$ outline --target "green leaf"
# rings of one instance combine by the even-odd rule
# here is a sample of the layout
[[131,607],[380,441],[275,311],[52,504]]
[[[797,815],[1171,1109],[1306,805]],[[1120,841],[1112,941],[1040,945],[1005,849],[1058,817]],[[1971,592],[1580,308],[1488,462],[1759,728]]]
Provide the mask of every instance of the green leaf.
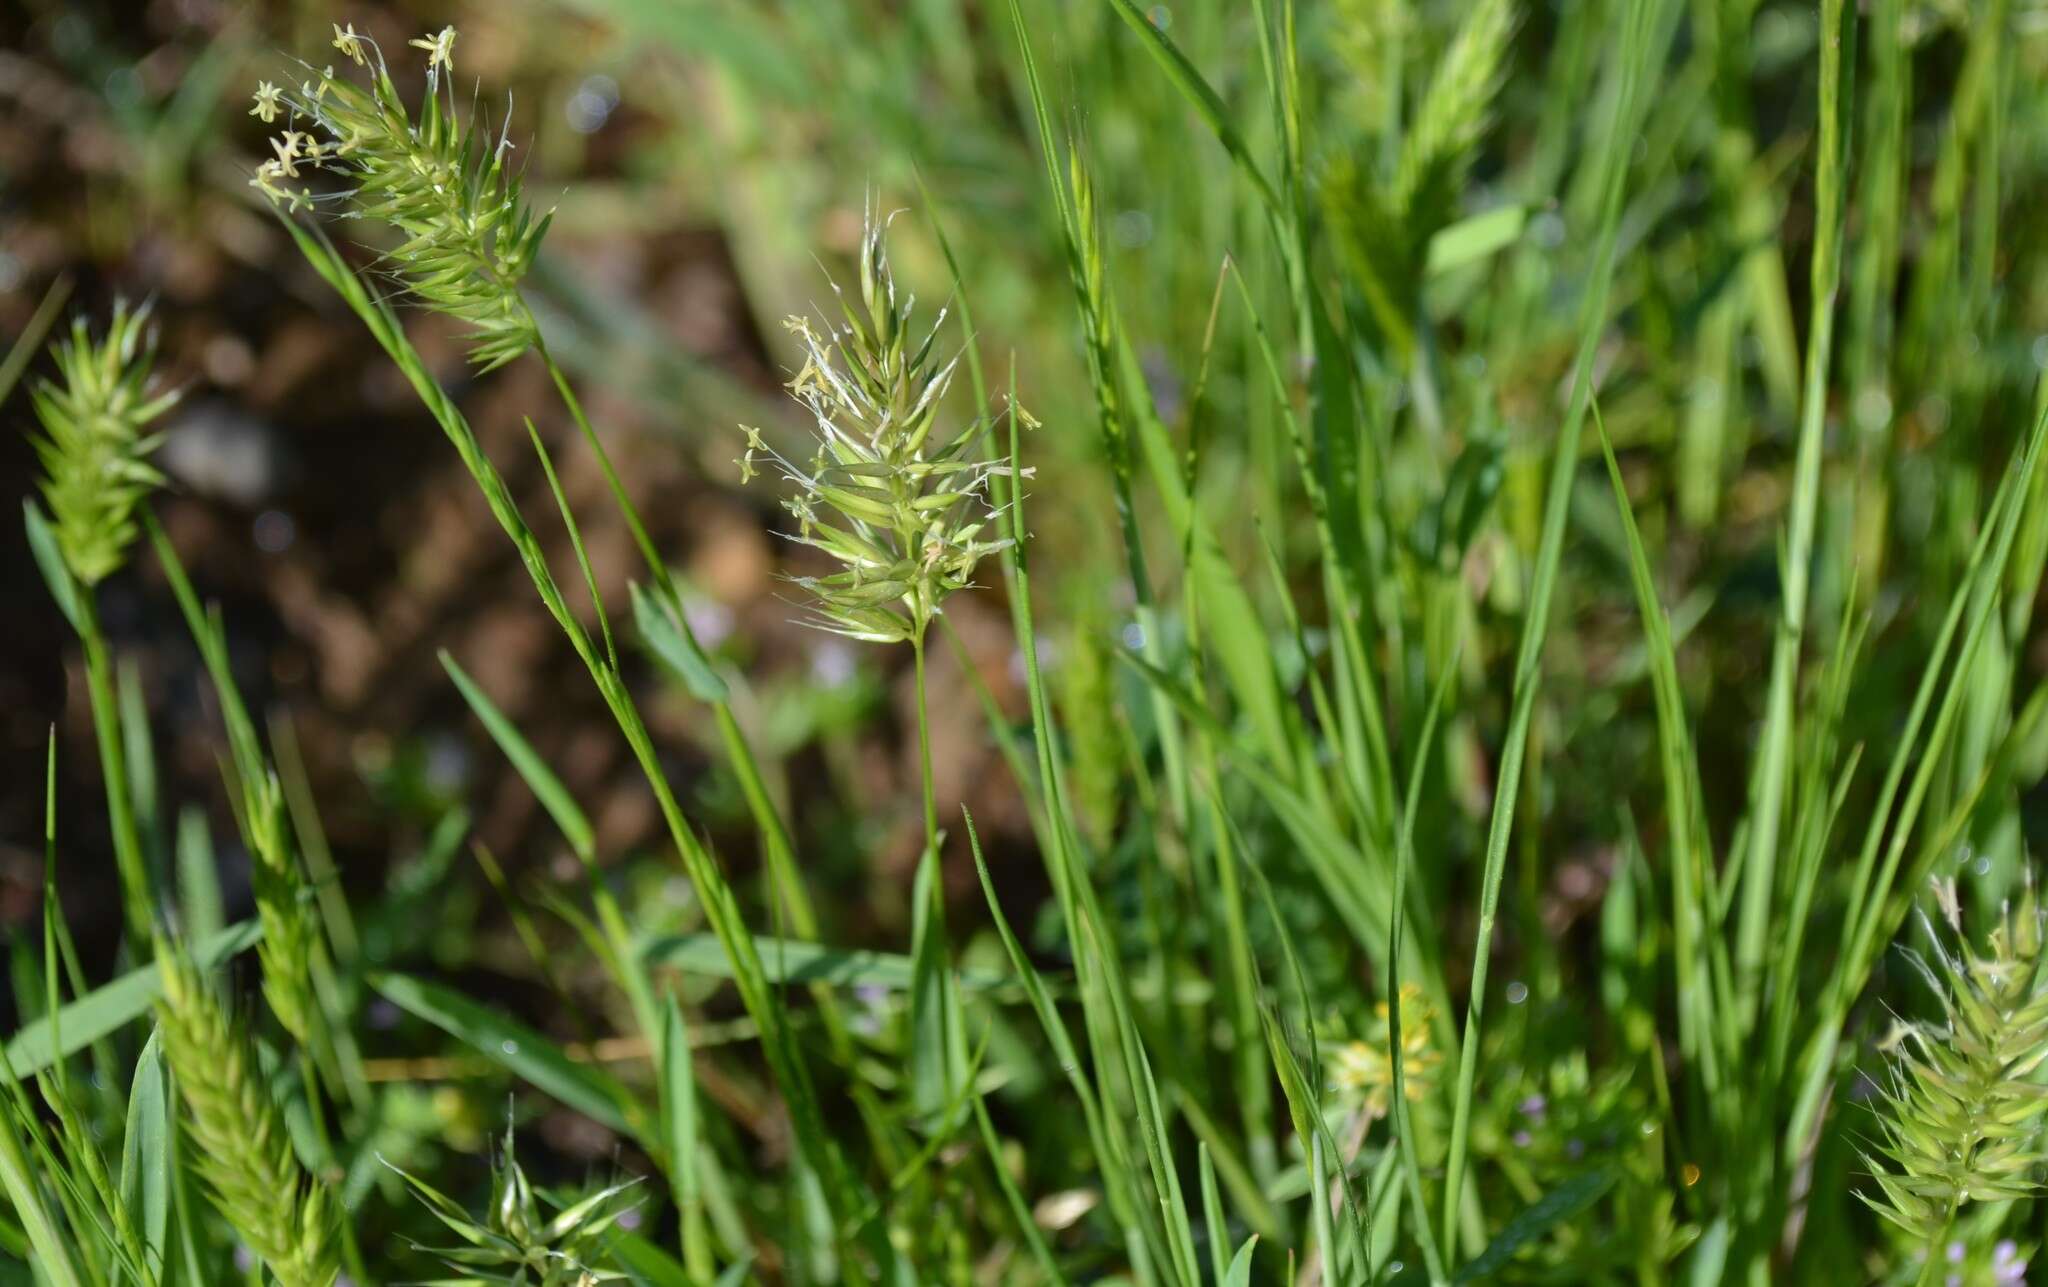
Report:
[[196,806],[187,806],[180,812],[176,836],[175,859],[181,920],[186,936],[203,940],[219,933],[224,927],[223,901],[211,835],[204,810]]
[[84,1287],[84,1282],[71,1258],[71,1243],[61,1219],[48,1206],[41,1183],[45,1177],[43,1169],[29,1161],[27,1142],[23,1138],[18,1117],[26,1102],[10,1079],[0,1095],[0,1192],[4,1192],[34,1254],[32,1262],[40,1276],[35,1282],[46,1282],[52,1287]]
[[71,278],[66,274],[53,281],[28,323],[16,337],[4,359],[0,359],[0,403],[4,403],[47,336],[71,290]]
[[1223,99],[1164,32],[1131,0],[1111,0],[1112,6],[1138,36],[1181,94],[1213,133],[1254,188],[1264,206],[1277,213],[1281,206],[1274,189],[1251,155],[1246,143],[1230,120]]
[[1602,1166],[1562,1182],[1509,1221],[1479,1256],[1458,1269],[1453,1280],[1462,1283],[1475,1281],[1504,1267],[1518,1251],[1556,1226],[1577,1216],[1599,1199],[1618,1179],[1618,1170],[1612,1166]]
[[25,499],[23,503],[25,525],[32,556],[59,610],[75,630],[79,629],[79,612],[74,581],[62,557],[55,533],[33,499]]
[[[917,973],[915,961],[907,955],[859,949],[838,949],[802,941],[756,935],[754,939],[767,980],[776,983],[824,983],[840,986],[866,986],[906,992],[914,986]],[[646,942],[642,958],[649,967],[667,966],[689,973],[728,979],[735,977],[731,961],[714,934],[662,936]],[[1016,977],[987,970],[956,972],[960,985],[973,990],[989,990],[1016,984]]]
[[[64,1006],[58,1015],[59,1055],[70,1055],[145,1013],[161,995],[161,979],[154,964],[138,968]],[[26,1078],[50,1066],[52,1059],[50,1022],[46,1016],[22,1027],[6,1045],[6,1058],[17,1077]],[[262,933],[259,922],[243,921],[200,943],[191,951],[194,962],[202,970],[212,969],[258,942]]]
[[530,1084],[611,1129],[640,1139],[657,1152],[660,1141],[649,1138],[649,1114],[622,1083],[600,1068],[576,1062],[548,1038],[504,1014],[447,987],[401,974],[371,974],[370,985],[396,1005],[450,1034]]
[[1253,1233],[1240,1247],[1233,1257],[1223,1279],[1224,1287],[1249,1287],[1253,1262],[1253,1255],[1259,1236]]
[[913,887],[912,980],[910,1003],[912,1104],[919,1117],[934,1123],[956,1098],[965,1075],[967,1056],[963,1014],[958,986],[949,970],[949,952],[943,925],[937,851],[928,845],[919,864]]
[[1473,264],[1512,244],[1519,239],[1527,220],[1527,209],[1519,205],[1509,205],[1468,217],[1440,230],[1429,240],[1424,268],[1429,276],[1441,275]]
[[693,1275],[700,1280],[708,1276],[714,1262],[705,1226],[699,1157],[702,1134],[692,1051],[685,1020],[672,992],[665,997],[664,1024],[661,1040],[662,1110],[671,1160],[669,1170],[672,1193],[681,1217],[683,1249]]
[[606,1248],[634,1282],[647,1287],[690,1287],[708,1280],[708,1275],[700,1277],[693,1276],[667,1252],[648,1239],[615,1227],[606,1234]]
[[513,724],[445,650],[439,653],[440,661],[469,706],[542,805],[579,858],[587,863],[595,859],[595,830],[569,790]]
[[747,1281],[748,1273],[752,1267],[752,1259],[751,1255],[729,1267],[716,1281],[715,1287],[739,1287]]
[[634,619],[643,639],[658,659],[671,669],[693,695],[706,702],[715,703],[725,701],[729,693],[725,682],[715,671],[692,634],[681,621],[679,605],[670,600],[657,602],[657,592],[645,591],[636,583],[630,587]]
[[169,1139],[171,1115],[158,1035],[153,1031],[135,1065],[124,1136],[120,1189],[122,1201],[131,1214],[140,1214],[140,1233],[151,1264],[167,1264],[168,1250],[167,1238],[172,1182],[172,1152]]

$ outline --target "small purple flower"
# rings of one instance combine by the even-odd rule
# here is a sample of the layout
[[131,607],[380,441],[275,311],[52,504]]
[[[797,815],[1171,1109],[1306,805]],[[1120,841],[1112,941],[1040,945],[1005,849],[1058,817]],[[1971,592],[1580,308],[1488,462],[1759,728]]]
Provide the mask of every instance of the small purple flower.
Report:
[[1518,1111],[1523,1115],[1530,1118],[1539,1123],[1544,1120],[1547,1108],[1547,1100],[1541,1093],[1530,1095],[1519,1104]]
[[2008,1239],[1995,1244],[1992,1262],[1993,1280],[2000,1287],[2025,1287],[2025,1277],[2028,1261],[2020,1257],[2017,1244]]
[[1518,1130],[1512,1137],[1512,1141],[1517,1148],[1527,1148],[1533,1143],[1533,1137],[1528,1130]]
[[1966,1245],[1960,1240],[1953,1240],[1946,1246],[1946,1257],[1950,1264],[1962,1264],[1967,1254]]

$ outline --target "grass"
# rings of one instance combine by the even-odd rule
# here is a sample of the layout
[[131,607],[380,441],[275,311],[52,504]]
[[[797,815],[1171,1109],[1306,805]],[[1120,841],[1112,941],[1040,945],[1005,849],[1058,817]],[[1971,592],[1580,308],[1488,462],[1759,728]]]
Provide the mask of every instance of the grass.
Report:
[[[659,329],[641,299],[578,300],[566,264],[608,232],[579,184],[538,210],[515,110],[498,119],[455,93],[471,47],[453,27],[386,49],[346,22],[251,113],[278,136],[249,184],[296,258],[270,270],[372,342],[443,436],[608,719],[661,823],[654,853],[609,853],[575,763],[552,763],[463,660],[441,653],[449,686],[553,828],[508,862],[471,850],[530,969],[517,999],[467,982],[453,918],[469,815],[453,802],[382,891],[331,854],[291,723],[250,711],[228,633],[158,516],[152,450],[171,414],[143,309],[82,318],[38,368],[44,308],[0,373],[28,370],[41,496],[26,503],[30,549],[82,653],[123,922],[112,964],[80,959],[55,877],[96,860],[45,807],[45,915],[17,938],[0,1125],[0,1274],[59,1284],[384,1281],[1034,1283],[2011,1281],[2043,1243],[2040,916],[2034,900],[2048,717],[2036,607],[2048,544],[2048,275],[2041,272],[2044,35],[2031,10],[1593,0],[1561,5],[1271,0],[1240,7],[944,3],[732,6],[577,0],[628,85],[691,86],[719,104],[635,145],[636,175],[721,174],[704,206],[725,232],[792,398],[683,433],[762,497],[808,625],[857,641],[864,670],[905,674],[904,742],[904,798],[810,767],[762,713],[769,677],[697,629],[699,592],[669,566],[610,413],[702,373],[634,346]],[[219,715],[220,807],[250,865],[249,920],[231,922],[201,804],[160,799],[149,707],[96,610],[109,582],[169,589]],[[992,749],[1023,819],[1002,842],[939,785],[948,715]],[[472,380],[527,390],[525,461],[494,459],[465,409]],[[1004,620],[1017,671],[1008,707],[956,621]],[[658,708],[704,727],[711,787],[681,779]],[[893,890],[857,846],[914,818],[916,860]],[[596,523],[622,527],[638,569],[622,597],[599,572]],[[609,1142],[601,1175],[549,1152],[567,1119]],[[437,366],[423,313],[451,320],[470,368]],[[852,215],[860,232],[811,260],[826,215]]]

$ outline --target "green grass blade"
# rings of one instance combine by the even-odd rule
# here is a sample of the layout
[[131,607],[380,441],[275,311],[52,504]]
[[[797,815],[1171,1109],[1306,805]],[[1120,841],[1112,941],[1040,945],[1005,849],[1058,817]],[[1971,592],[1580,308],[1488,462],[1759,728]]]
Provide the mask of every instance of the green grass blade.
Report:
[[168,1264],[168,1236],[172,1178],[172,1151],[168,1137],[173,1121],[169,1103],[169,1088],[163,1067],[158,1036],[153,1030],[136,1064],[132,1077],[123,1146],[120,1186],[121,1200],[137,1223],[146,1257],[158,1269]]
[[1217,92],[1172,41],[1133,0],[1109,0],[1114,9],[1136,35],[1192,109],[1211,130],[1267,208],[1278,216],[1283,209],[1275,189],[1257,164]]
[[1809,325],[1801,419],[1782,567],[1784,583],[1779,627],[1775,637],[1754,809],[1748,821],[1749,849],[1744,873],[1735,952],[1736,994],[1731,998],[1743,1033],[1752,1029],[1758,1009],[1773,904],[1778,894],[1777,867],[1782,812],[1794,737],[1796,681],[1807,616],[1812,553],[1820,488],[1821,455],[1841,258],[1843,133],[1841,119],[1843,45],[1853,46],[1853,26],[1846,30],[1843,0],[1821,0],[1819,130],[1815,198],[1815,242],[1812,265],[1812,315]]
[[669,1177],[680,1220],[680,1238],[685,1264],[694,1278],[700,1282],[712,1276],[714,1263],[703,1206],[702,1177],[699,1162],[702,1135],[694,1063],[686,1023],[672,992],[665,997],[661,1060],[662,1080],[662,1109],[670,1155]]
[[658,1155],[667,1151],[645,1106],[621,1082],[600,1068],[574,1061],[548,1038],[499,1011],[443,986],[401,974],[381,973],[368,976],[372,987],[402,1009],[434,1025],[542,1091],[613,1130],[631,1136]]
[[[46,1015],[22,1027],[7,1043],[4,1056],[18,1077],[29,1077],[51,1065],[53,1025],[58,1040],[55,1055],[67,1056],[110,1034],[147,1012],[161,995],[160,972],[150,965],[132,971],[62,1006],[54,1026]],[[194,962],[201,970],[213,969],[257,943],[261,937],[260,925],[253,920],[236,924],[209,939],[198,941],[190,950]]]
[[1633,0],[1617,50],[1620,81],[1610,130],[1597,160],[1602,174],[1603,206],[1591,280],[1584,295],[1569,404],[1556,443],[1529,603],[1516,663],[1513,698],[1488,830],[1470,994],[1458,1056],[1458,1073],[1446,1170],[1443,1247],[1447,1268],[1456,1264],[1457,1215],[1463,1199],[1482,1022],[1496,914],[1515,812],[1522,795],[1521,778],[1536,697],[1541,685],[1541,660],[1578,460],[1580,434],[1592,394],[1593,362],[1605,323],[1629,161],[1639,115],[1639,87],[1661,51],[1651,36],[1659,0]]
[[1627,543],[1631,577],[1642,621],[1656,707],[1660,765],[1665,789],[1667,824],[1672,857],[1674,949],[1680,1016],[1680,1048],[1690,1060],[1697,1061],[1710,1096],[1719,1088],[1720,1075],[1711,973],[1701,972],[1701,952],[1709,917],[1701,874],[1709,857],[1698,848],[1698,804],[1691,790],[1699,774],[1687,724],[1669,621],[1656,592],[1653,574],[1615,454],[1596,402],[1592,412]]
[[470,708],[534,794],[579,859],[588,864],[595,861],[595,832],[588,818],[559,777],[520,732],[445,649],[438,654],[443,667]]
[[1460,1267],[1454,1281],[1459,1283],[1478,1282],[1506,1267],[1517,1252],[1559,1225],[1581,1216],[1620,1179],[1618,1168],[1604,1164],[1558,1184],[1507,1223],[1478,1257]]
[[[866,949],[839,949],[799,940],[754,936],[768,978],[774,983],[822,983],[837,987],[869,987],[908,992],[916,983],[917,965],[914,956]],[[708,977],[731,978],[734,969],[715,936],[701,933],[657,937],[646,942],[642,955],[647,967],[666,967]],[[982,969],[956,972],[962,986],[971,990],[990,991],[1017,986],[1019,979],[1007,973]]]

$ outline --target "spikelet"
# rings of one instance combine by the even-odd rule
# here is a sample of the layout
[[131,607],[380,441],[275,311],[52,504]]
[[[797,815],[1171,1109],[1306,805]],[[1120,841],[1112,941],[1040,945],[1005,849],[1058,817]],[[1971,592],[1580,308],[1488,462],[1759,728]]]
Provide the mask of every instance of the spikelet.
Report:
[[416,120],[396,88],[377,45],[366,36],[336,28],[335,48],[370,72],[367,87],[324,68],[286,97],[290,126],[273,143],[274,156],[259,166],[251,184],[290,210],[313,204],[314,196],[300,181],[306,170],[324,171],[351,185],[343,196],[350,215],[389,224],[406,239],[386,257],[389,266],[410,292],[428,306],[470,325],[471,359],[487,371],[517,358],[538,341],[537,323],[519,291],[552,216],[536,214],[523,198],[521,173],[507,163],[513,146],[503,126],[494,139],[473,106],[466,119],[457,111],[452,85],[454,28],[409,43],[426,51],[429,83]]
[[1926,1243],[1946,1236],[1958,1210],[1968,1202],[2013,1200],[2038,1191],[2041,1116],[2048,1111],[2048,1089],[2035,1078],[2048,1053],[2048,981],[2044,974],[2044,915],[2030,887],[2016,907],[2008,907],[1981,957],[1961,942],[1954,957],[1938,945],[1936,967],[1927,971],[1943,1003],[1943,1024],[1907,1024],[1895,1049],[1890,1080],[1877,1103],[1881,1135],[1876,1155],[1864,1155],[1881,1192],[1858,1195],[1882,1216]]
[[1404,140],[1393,185],[1394,207],[1411,226],[1411,235],[1426,235],[1454,214],[1452,207],[1470,159],[1488,124],[1492,102],[1501,84],[1506,53],[1514,25],[1513,0],[1479,0],[1466,13],[1433,75]]
[[332,1212],[325,1188],[302,1173],[277,1106],[268,1095],[246,1033],[235,1024],[188,957],[161,938],[155,948],[164,995],[157,1008],[163,1053],[186,1107],[186,1125],[195,1166],[207,1184],[216,1209],[284,1287],[330,1287],[338,1273]]
[[757,457],[767,457],[796,491],[783,505],[800,521],[796,540],[828,554],[845,571],[797,580],[813,595],[817,616],[810,624],[860,640],[891,642],[920,640],[946,595],[967,586],[978,562],[1009,543],[993,537],[995,515],[987,500],[988,481],[1006,468],[974,458],[985,425],[978,420],[949,435],[937,432],[941,403],[958,359],[941,364],[933,353],[944,311],[921,341],[910,334],[914,298],[899,297],[884,246],[885,224],[869,217],[861,240],[858,306],[833,282],[846,325],[820,332],[810,319],[792,316],[785,324],[805,348],[805,362],[787,388],[812,415],[819,446],[808,466],[797,466],[767,446],[756,429],[747,429],[747,450],[740,463],[743,482],[753,476]]
[[177,391],[155,392],[151,375],[155,349],[147,305],[133,309],[118,301],[105,336],[95,343],[83,318],[75,319],[70,336],[52,347],[60,378],[37,380],[31,398],[42,432],[31,439],[45,471],[40,489],[53,519],[59,551],[72,576],[90,588],[120,567],[138,534],[134,509],[165,479],[147,460],[161,439],[146,429],[178,400]]
[[304,879],[291,843],[282,789],[273,771],[244,786],[244,807],[252,856],[251,887],[264,933],[259,949],[265,998],[281,1026],[303,1045],[309,1038],[313,1007],[311,963],[315,948]]
[[402,1169],[393,1167],[435,1217],[460,1237],[464,1246],[420,1249],[444,1259],[464,1283],[520,1284],[529,1287],[586,1287],[628,1280],[604,1262],[604,1236],[637,1204],[625,1199],[636,1181],[612,1185],[560,1208],[551,1215],[545,1213],[514,1153],[514,1138],[508,1125],[502,1155],[494,1161],[490,1208],[478,1219],[453,1200]]

